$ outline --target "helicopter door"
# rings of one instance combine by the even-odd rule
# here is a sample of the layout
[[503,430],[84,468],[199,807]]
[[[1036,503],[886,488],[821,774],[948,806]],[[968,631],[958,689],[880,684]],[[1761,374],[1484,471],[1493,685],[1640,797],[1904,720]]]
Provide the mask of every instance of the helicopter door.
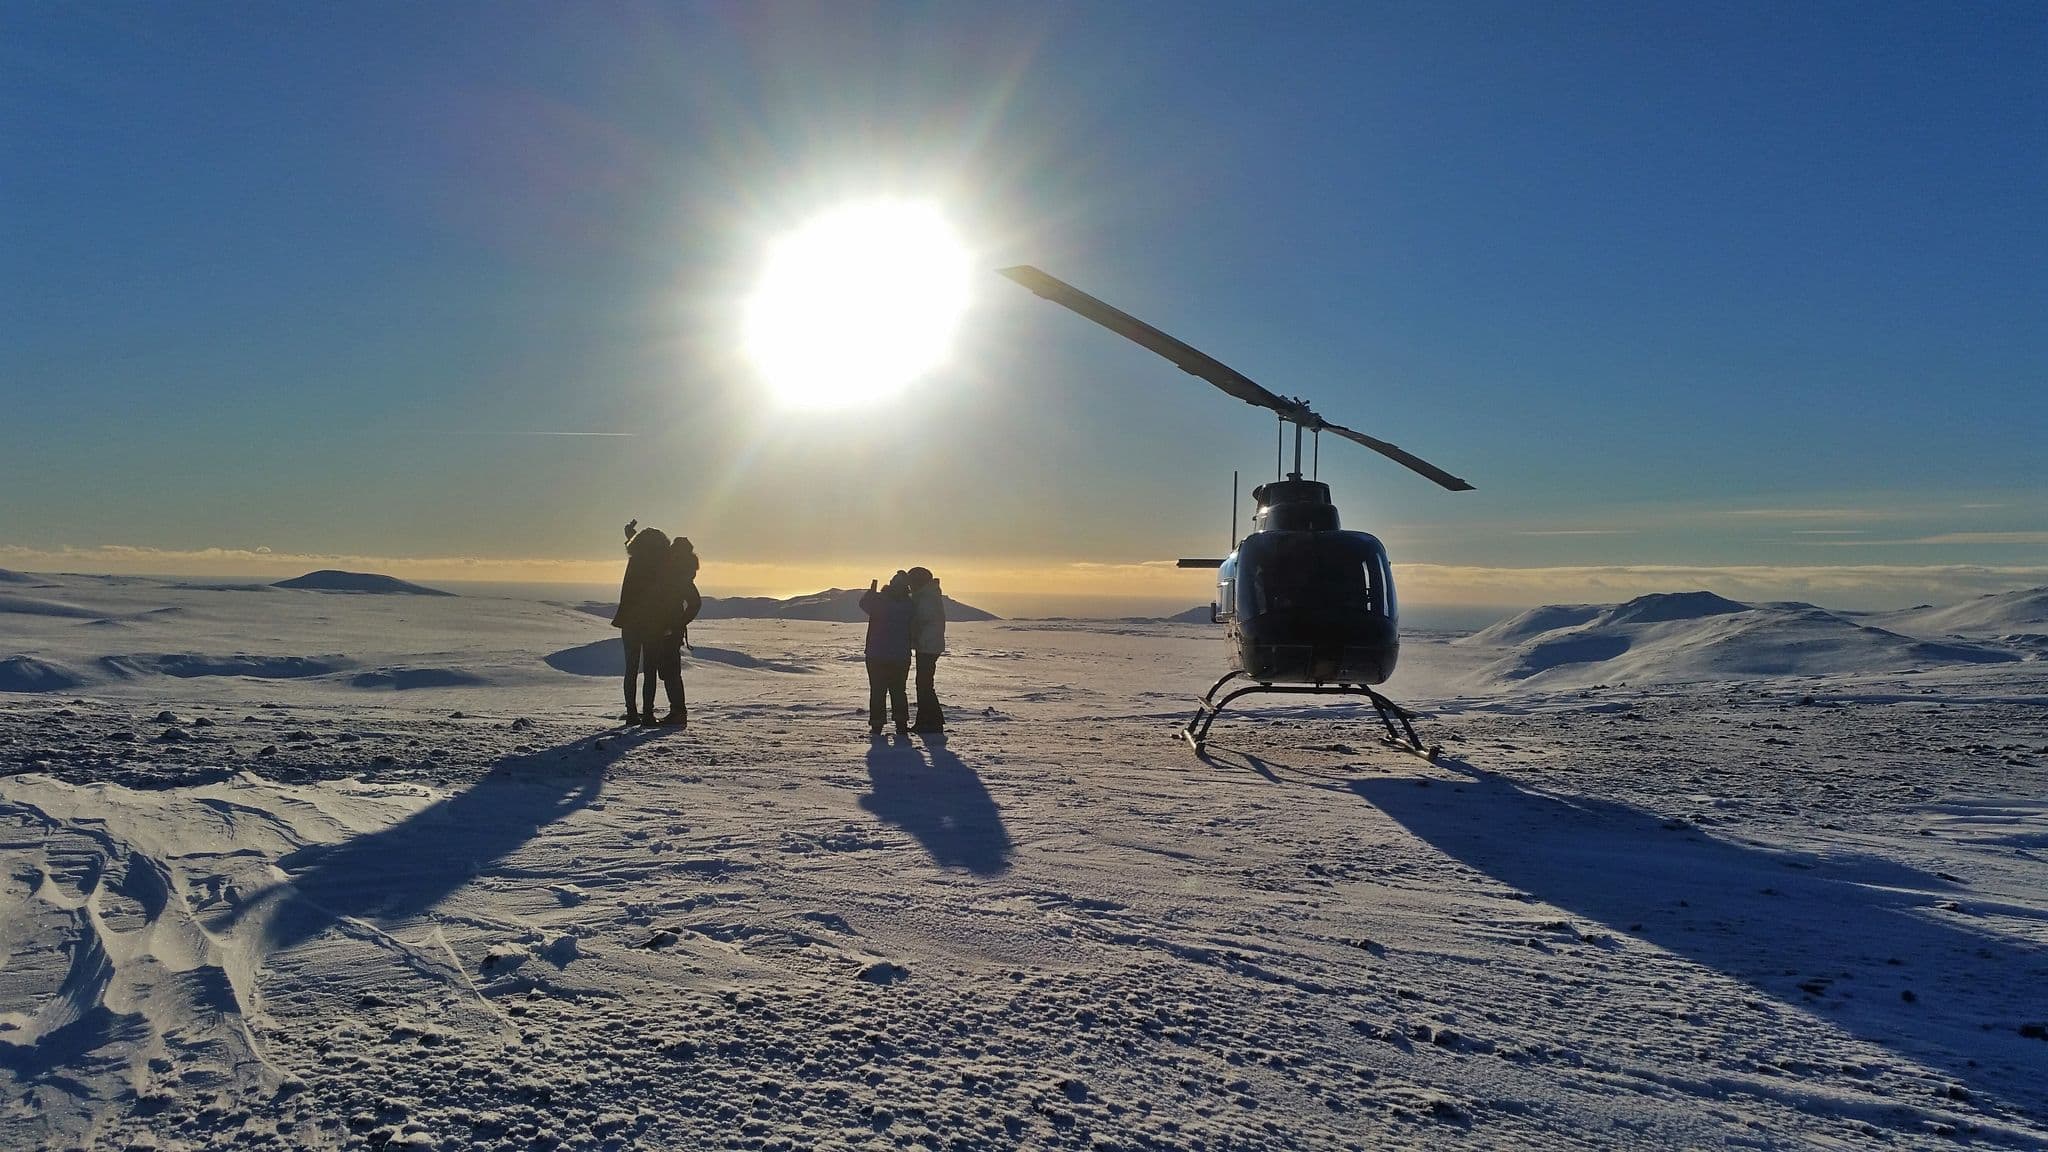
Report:
[[1379,592],[1378,611],[1390,620],[1398,620],[1398,609],[1394,582],[1392,576],[1389,559],[1383,548],[1375,547],[1374,565],[1376,576],[1375,585]]

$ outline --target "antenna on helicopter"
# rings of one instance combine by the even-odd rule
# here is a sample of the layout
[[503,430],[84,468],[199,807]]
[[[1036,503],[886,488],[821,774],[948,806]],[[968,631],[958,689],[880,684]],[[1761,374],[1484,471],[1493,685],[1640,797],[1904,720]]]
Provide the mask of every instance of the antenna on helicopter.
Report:
[[1237,530],[1237,519],[1239,484],[1239,471],[1233,469],[1233,489],[1231,501],[1231,527],[1230,534],[1227,540],[1227,547],[1231,550],[1235,550],[1238,541]]
[[1223,363],[1168,334],[1032,266],[1021,265],[999,270],[1001,274],[1040,296],[1061,305],[1162,356],[1186,372],[1247,403],[1277,412],[1281,426],[1276,437],[1276,474],[1280,469],[1285,424],[1292,423],[1295,429],[1292,478],[1299,479],[1303,430],[1317,434],[1326,429],[1376,452],[1452,491],[1472,491],[1473,485],[1390,443],[1324,420],[1302,399],[1283,397],[1268,390]]

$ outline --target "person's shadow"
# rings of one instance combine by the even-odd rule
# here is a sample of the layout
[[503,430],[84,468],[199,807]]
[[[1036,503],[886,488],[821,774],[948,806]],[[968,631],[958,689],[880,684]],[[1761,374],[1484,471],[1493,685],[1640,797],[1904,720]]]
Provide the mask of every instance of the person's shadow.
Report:
[[1350,788],[1434,848],[1522,892],[1735,978],[1784,1003],[1963,1081],[1975,1082],[2038,1115],[2048,1104],[2048,1083],[2040,1075],[2048,1044],[2021,1031],[2042,1023],[2042,989],[2048,989],[2048,951],[2033,941],[1954,923],[1970,902],[1969,892],[1950,880],[1880,856],[1786,852],[1735,843],[1613,800],[1544,795],[1456,761],[1443,762],[1469,779],[1381,777],[1351,781]]
[[394,921],[421,914],[535,837],[543,829],[587,805],[599,795],[605,768],[653,734],[647,729],[599,738],[583,737],[548,749],[498,759],[484,776],[463,791],[433,803],[389,827],[334,844],[308,846],[281,857],[277,866],[290,877],[250,896],[217,927],[229,931],[245,919],[260,923],[264,954],[301,944],[347,917]]
[[901,736],[893,746],[879,738],[871,743],[866,759],[872,790],[858,800],[863,809],[914,836],[939,866],[962,868],[981,876],[997,875],[1009,869],[1012,843],[997,806],[976,773],[935,738],[922,750]]

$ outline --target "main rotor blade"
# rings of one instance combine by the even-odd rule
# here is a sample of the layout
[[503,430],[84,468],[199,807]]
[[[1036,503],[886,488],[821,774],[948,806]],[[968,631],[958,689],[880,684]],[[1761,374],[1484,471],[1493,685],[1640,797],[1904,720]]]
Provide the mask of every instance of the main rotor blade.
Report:
[[1042,297],[1049,299],[1168,359],[1184,371],[1212,383],[1221,390],[1249,404],[1270,409],[1292,418],[1311,415],[1303,404],[1272,393],[1229,366],[1150,325],[1034,267],[1016,266],[998,270],[1001,274]]
[[1321,428],[1358,443],[1383,455],[1430,479],[1446,489],[1454,491],[1474,491],[1473,485],[1392,444],[1335,424],[1323,422]]

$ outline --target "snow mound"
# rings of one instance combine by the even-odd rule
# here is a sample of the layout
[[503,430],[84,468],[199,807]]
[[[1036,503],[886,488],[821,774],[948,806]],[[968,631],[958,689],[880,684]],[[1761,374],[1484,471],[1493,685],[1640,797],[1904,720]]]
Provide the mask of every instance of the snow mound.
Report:
[[2000,636],[2041,633],[2048,624],[2048,586],[1984,595],[1969,601],[1943,607],[1922,607],[1878,616],[1890,628],[1917,635],[1955,635]]
[[93,618],[103,614],[95,610],[62,602],[0,592],[0,616],[15,615],[79,618]]
[[395,594],[437,596],[451,596],[455,594],[399,580],[391,576],[369,573],[355,573],[336,570],[320,570],[296,578],[275,582],[272,587],[315,591],[372,594]]
[[0,692],[27,693],[60,691],[75,688],[86,681],[61,666],[26,656],[15,656],[0,661]]
[[[553,652],[543,657],[544,662],[555,670],[573,675],[599,677],[622,677],[624,672],[624,650],[620,639],[610,638]],[[686,655],[685,666],[714,663],[747,670],[787,673],[811,673],[814,668],[806,664],[766,660],[735,650],[693,645]]]
[[0,569],[0,584],[25,584],[40,583],[39,579],[28,574],[6,569]]
[[[1564,688],[1610,683],[1677,683],[1763,677],[1868,673],[1924,666],[2009,662],[2020,658],[2015,653],[1977,645],[1927,642],[1853,621],[1809,604],[1742,605],[1700,592],[1681,596],[1646,597],[1597,612],[1582,624],[1537,631],[1483,671],[1482,677],[1498,686],[1520,684]],[[1552,619],[1571,619],[1585,606],[1559,606]]]
[[1170,623],[1199,624],[1206,625],[1214,623],[1212,605],[1205,604],[1196,606],[1179,613],[1160,618],[1161,622]]
[[261,679],[295,679],[327,675],[350,668],[352,662],[340,654],[312,657],[241,654],[216,655],[193,653],[172,654],[136,654],[102,657],[98,663],[108,674],[123,680],[156,675],[184,678],[213,677],[247,677]]
[[491,683],[487,678],[461,670],[438,667],[387,667],[360,672],[349,678],[348,683],[355,688],[406,690],[414,689],[477,686]]

